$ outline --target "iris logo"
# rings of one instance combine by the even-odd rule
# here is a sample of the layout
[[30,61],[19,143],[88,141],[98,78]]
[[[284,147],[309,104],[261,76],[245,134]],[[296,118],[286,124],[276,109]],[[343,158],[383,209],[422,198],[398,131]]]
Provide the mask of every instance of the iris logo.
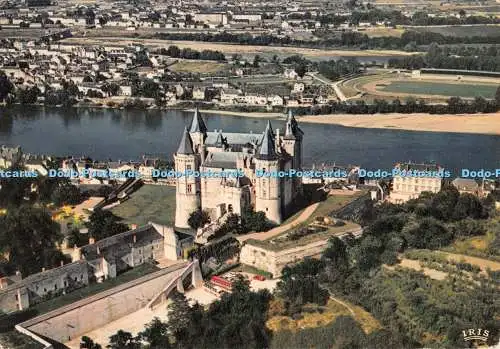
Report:
[[480,341],[485,342],[488,340],[489,332],[490,331],[478,328],[471,328],[473,329],[468,329],[462,330],[462,333],[464,341]]

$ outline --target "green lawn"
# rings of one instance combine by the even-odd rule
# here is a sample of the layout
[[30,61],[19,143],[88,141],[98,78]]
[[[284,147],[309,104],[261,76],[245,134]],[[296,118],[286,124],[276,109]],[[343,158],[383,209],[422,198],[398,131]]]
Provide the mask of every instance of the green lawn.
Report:
[[123,219],[125,223],[132,224],[143,225],[150,221],[165,225],[173,225],[175,214],[175,187],[170,186],[150,185],[144,185],[137,191],[132,194],[130,199],[113,208],[112,212]]
[[411,81],[395,81],[380,89],[382,91],[403,93],[432,95],[455,96],[470,98],[481,96],[485,98],[493,98],[498,86],[494,85],[476,84],[451,84],[435,82]]
[[72,303],[120,285],[139,278],[150,273],[160,270],[159,268],[151,264],[146,263],[125,272],[113,279],[109,279],[101,283],[95,283],[88,286],[67,294],[38,304],[32,307],[38,311],[38,314],[42,314]]

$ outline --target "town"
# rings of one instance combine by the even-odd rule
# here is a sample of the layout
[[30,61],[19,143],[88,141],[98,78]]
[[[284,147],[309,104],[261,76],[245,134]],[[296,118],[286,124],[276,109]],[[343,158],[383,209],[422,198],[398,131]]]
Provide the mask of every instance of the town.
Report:
[[500,343],[499,279],[500,275],[500,122],[500,5],[498,0],[395,1],[391,0],[166,2],[158,1],[0,0],[0,349],[148,349],[267,349],[337,348],[342,349],[462,348],[495,347]]

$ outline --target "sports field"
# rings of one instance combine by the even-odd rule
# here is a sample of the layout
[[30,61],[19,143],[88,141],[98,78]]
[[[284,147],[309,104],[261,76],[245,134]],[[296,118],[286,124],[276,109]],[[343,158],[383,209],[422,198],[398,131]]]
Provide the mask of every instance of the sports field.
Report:
[[492,98],[494,97],[497,86],[493,85],[473,84],[452,84],[435,82],[415,81],[392,81],[390,84],[379,89],[383,91],[402,93],[430,95],[451,96],[467,97],[470,98],[477,97]]

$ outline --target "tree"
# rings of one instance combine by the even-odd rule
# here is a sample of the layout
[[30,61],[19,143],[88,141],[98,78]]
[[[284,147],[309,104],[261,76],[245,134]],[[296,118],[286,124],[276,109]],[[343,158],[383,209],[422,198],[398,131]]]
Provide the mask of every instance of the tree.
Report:
[[94,342],[91,338],[87,336],[83,336],[81,339],[80,346],[81,349],[102,349],[102,346],[99,344]]
[[324,270],[324,261],[307,258],[301,262],[293,266],[288,266],[283,269],[281,280],[277,285],[277,294],[285,300],[289,313],[299,312],[304,304],[309,303],[315,303],[321,305],[325,305],[329,296],[328,291],[319,286],[319,274]]
[[185,335],[190,324],[191,313],[191,309],[189,305],[188,301],[184,295],[178,292],[173,291],[172,296],[171,295],[172,301],[167,307],[169,320],[168,326],[170,333],[175,337],[176,341],[180,341],[184,339]]
[[265,212],[261,211],[256,211],[258,212],[253,211],[253,207],[247,207],[242,211],[241,222],[243,232],[247,232],[252,231],[260,232],[268,230],[271,226],[265,214]]
[[52,202],[57,206],[70,205],[76,205],[81,201],[82,197],[81,193],[79,188],[74,185],[70,184],[62,185],[56,187],[52,194],[51,197]]
[[88,235],[98,240],[111,236],[122,233],[129,230],[128,226],[125,224],[120,222],[120,218],[116,216],[110,211],[98,209],[93,212],[89,217],[89,220],[86,224],[88,231]]
[[419,248],[438,249],[447,245],[452,241],[453,235],[450,230],[445,227],[442,223],[435,219],[430,217],[428,218],[424,218],[419,222],[415,224],[411,224],[403,229],[403,234],[410,248]]
[[0,249],[2,253],[8,253],[10,262],[18,268],[24,276],[39,272],[44,268],[51,268],[59,265],[61,261],[65,261],[65,259],[60,251],[56,249],[56,244],[62,241],[59,225],[53,221],[48,212],[43,209],[27,206],[22,206],[18,208],[9,208],[6,215],[0,218]]
[[298,75],[302,79],[307,71],[307,66],[305,64],[301,63],[302,64],[297,65],[294,70]]
[[139,339],[148,343],[150,349],[167,349],[171,348],[168,335],[168,324],[162,322],[159,318],[155,317],[149,324],[147,324],[144,330],[138,334]]
[[453,217],[454,220],[459,220],[467,218],[471,218],[476,219],[485,218],[485,210],[482,205],[480,200],[474,194],[465,193],[460,195],[454,208]]
[[110,343],[107,347],[107,348],[112,349],[139,349],[140,345],[135,339],[132,335],[131,333],[122,330],[118,330],[116,334],[110,336]]
[[259,55],[255,55],[254,57],[253,64],[252,64],[254,68],[258,68],[260,63],[262,60],[260,56]]
[[[9,207],[18,206],[32,199],[31,194],[31,190],[32,184],[36,184],[36,178],[28,178],[14,177],[10,178],[4,177],[0,177],[0,204],[4,207]],[[22,166],[14,165],[7,170],[12,172],[25,170]]]
[[80,233],[79,229],[74,228],[72,229],[71,229],[67,236],[67,245],[70,247],[75,247],[73,246],[80,247],[86,245],[90,242],[88,238],[89,234],[84,234]]
[[0,102],[3,102],[13,90],[14,86],[10,81],[5,73],[5,72],[0,70]]
[[210,217],[208,212],[207,211],[198,209],[198,210],[192,212],[189,217],[188,220],[188,224],[191,228],[196,230],[201,227],[210,222]]

